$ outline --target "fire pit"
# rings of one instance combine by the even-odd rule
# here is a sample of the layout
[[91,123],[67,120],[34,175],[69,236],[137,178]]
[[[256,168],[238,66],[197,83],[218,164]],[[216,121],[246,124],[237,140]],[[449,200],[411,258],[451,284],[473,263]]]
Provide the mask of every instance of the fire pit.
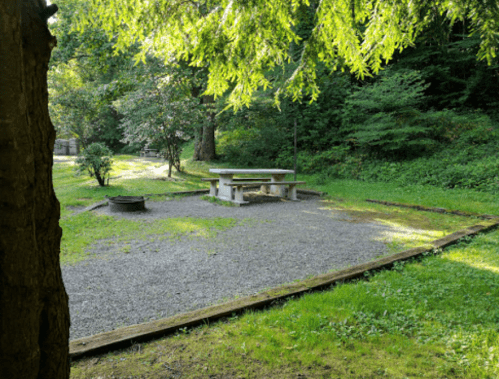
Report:
[[114,212],[128,212],[141,211],[145,210],[145,200],[149,199],[142,196],[118,196],[114,197],[108,197],[109,202],[110,210]]

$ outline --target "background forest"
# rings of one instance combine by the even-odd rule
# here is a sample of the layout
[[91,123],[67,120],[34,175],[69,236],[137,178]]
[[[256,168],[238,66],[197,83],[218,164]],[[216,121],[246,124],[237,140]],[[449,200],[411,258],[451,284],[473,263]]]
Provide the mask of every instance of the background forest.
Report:
[[[203,95],[207,82],[206,68],[192,67],[188,62],[162,57],[151,50],[144,62],[136,63],[135,56],[140,50],[132,48],[125,54],[114,54],[112,41],[97,27],[81,34],[73,30],[75,9],[83,5],[79,0],[72,0],[59,3],[61,9],[50,28],[58,40],[58,46],[53,52],[49,73],[50,113],[59,138],[78,138],[84,148],[93,142],[102,142],[116,153],[137,154],[145,144],[178,156],[184,143],[194,144],[194,160],[223,160],[232,166],[294,168],[294,128],[296,122],[298,151],[297,172],[316,174],[323,183],[336,177],[370,181],[387,181],[399,184],[428,184],[445,188],[472,188],[493,193],[499,190],[498,124],[499,120],[499,65],[496,58],[491,65],[476,59],[481,36],[470,34],[466,21],[452,23],[437,14],[421,35],[414,46],[396,54],[383,68],[380,74],[361,80],[345,69],[332,72],[318,63],[319,97],[314,101],[306,95],[299,101],[281,97],[277,108],[274,89],[260,90],[255,93],[251,106],[237,111],[225,110],[226,99]],[[292,60],[285,67],[266,71],[266,77],[270,83],[282,83],[297,66]],[[304,7],[300,24],[295,26],[303,44],[310,32],[313,11]],[[303,46],[294,42],[290,47],[293,56],[299,57]]]

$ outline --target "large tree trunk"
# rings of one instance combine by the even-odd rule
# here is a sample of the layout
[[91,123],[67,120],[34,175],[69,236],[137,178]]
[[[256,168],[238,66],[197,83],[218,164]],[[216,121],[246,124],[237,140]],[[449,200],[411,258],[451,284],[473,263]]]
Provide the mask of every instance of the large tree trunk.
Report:
[[216,155],[215,146],[215,131],[216,127],[215,116],[215,112],[213,108],[215,102],[213,95],[204,95],[203,98],[203,103],[206,107],[206,111],[207,123],[203,128],[202,140],[201,145],[200,156],[200,160],[205,161],[209,161],[215,159]]
[[190,90],[193,97],[200,98],[200,103],[206,106],[206,111],[207,123],[201,128],[195,132],[194,149],[193,160],[208,161],[216,158],[215,139],[215,131],[216,127],[215,112],[213,108],[215,102],[213,95],[207,95],[200,97],[202,87],[195,87]]
[[41,378],[69,378],[68,344],[69,334],[69,319],[68,300],[62,279],[59,260],[61,231],[58,222],[60,214],[59,205],[52,186],[52,156],[55,138],[55,132],[48,113],[47,69],[51,51],[56,42],[47,27],[46,16],[57,8],[46,8],[45,0],[1,0],[0,5],[0,347],[0,378],[18,379]]

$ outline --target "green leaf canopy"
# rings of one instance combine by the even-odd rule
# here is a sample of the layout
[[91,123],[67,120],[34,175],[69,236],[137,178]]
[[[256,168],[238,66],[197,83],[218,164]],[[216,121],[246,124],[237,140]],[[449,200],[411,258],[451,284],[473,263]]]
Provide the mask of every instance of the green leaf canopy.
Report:
[[[297,67],[276,90],[277,95],[283,93],[297,99],[306,94],[314,101],[320,92],[316,82],[316,68],[321,61],[330,70],[348,68],[359,77],[377,73],[396,51],[412,45],[420,32],[436,16],[445,17],[452,22],[466,18],[471,21],[472,33],[482,36],[478,59],[487,59],[489,63],[495,58],[499,39],[499,3],[495,0],[434,0],[430,1],[396,0],[167,0],[89,0],[88,8],[93,12],[81,12],[77,28],[84,30],[94,23],[101,25],[111,37],[116,37],[116,50],[123,51],[138,41],[143,46],[136,59],[145,59],[146,53],[151,51],[166,58],[173,56],[181,60],[186,60],[195,66],[209,66],[208,94],[220,95],[230,90],[229,102],[235,109],[250,103],[252,93],[259,87],[267,88],[273,84],[264,73],[270,68],[294,61]],[[303,9],[314,12],[312,30],[306,41],[297,35],[295,26]],[[290,49],[291,42],[303,44],[302,53],[294,59]]]

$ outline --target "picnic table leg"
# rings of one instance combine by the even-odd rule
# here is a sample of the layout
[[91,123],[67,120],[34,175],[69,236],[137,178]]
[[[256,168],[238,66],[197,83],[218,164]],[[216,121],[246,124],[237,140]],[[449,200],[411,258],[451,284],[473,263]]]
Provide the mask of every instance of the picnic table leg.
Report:
[[283,185],[272,185],[273,183],[277,183],[285,180],[285,175],[281,174],[273,174],[271,180],[270,185],[271,183],[270,192],[272,194],[280,197],[284,197],[285,193],[285,190]]
[[297,192],[296,185],[291,184],[290,186],[289,184],[288,196],[286,197],[291,200],[296,201],[298,200],[297,196]]
[[235,197],[235,202],[238,203],[246,203],[244,202],[243,193],[243,187],[241,186],[236,186]]
[[209,195],[215,197],[217,196],[217,182],[215,181],[210,181],[210,191]]
[[223,200],[229,201],[233,201],[233,198],[232,189],[230,186],[226,186],[225,183],[230,183],[232,182],[233,174],[220,174],[219,179],[219,185],[217,197]]

